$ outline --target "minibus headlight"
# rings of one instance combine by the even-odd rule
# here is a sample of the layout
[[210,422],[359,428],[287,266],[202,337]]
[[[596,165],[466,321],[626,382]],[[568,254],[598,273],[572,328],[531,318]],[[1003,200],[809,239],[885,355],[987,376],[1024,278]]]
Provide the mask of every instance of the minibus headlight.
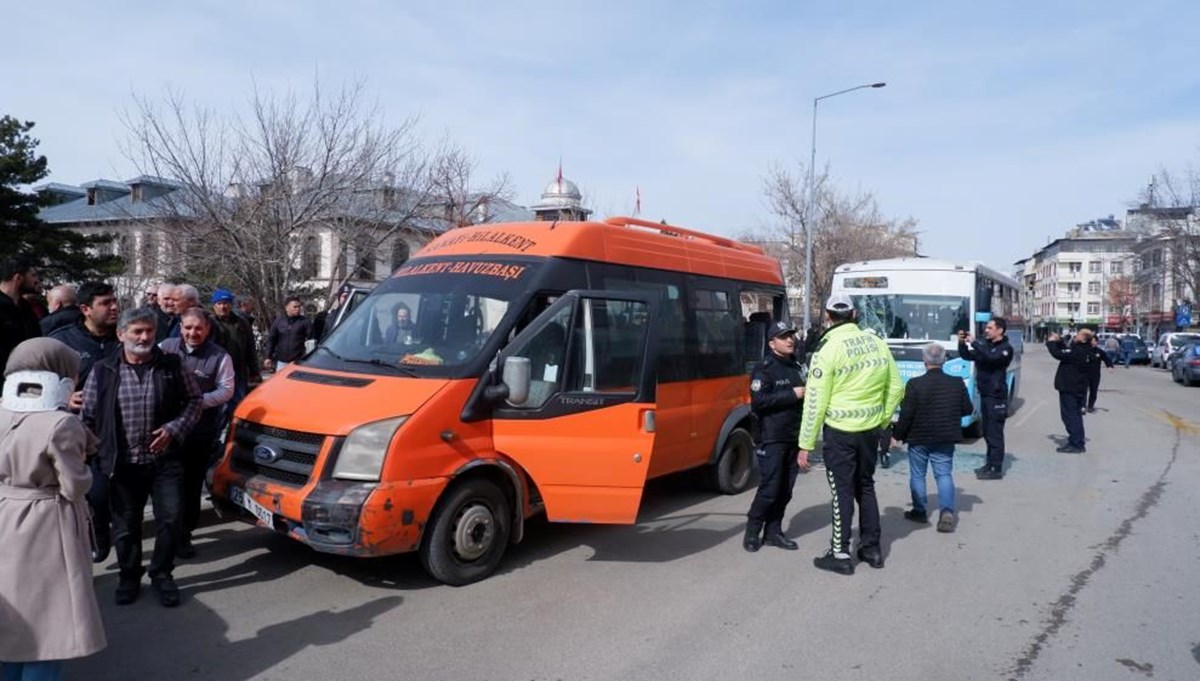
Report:
[[363,481],[379,481],[382,465],[392,438],[397,430],[409,417],[399,417],[366,424],[353,430],[342,445],[332,476],[337,479]]

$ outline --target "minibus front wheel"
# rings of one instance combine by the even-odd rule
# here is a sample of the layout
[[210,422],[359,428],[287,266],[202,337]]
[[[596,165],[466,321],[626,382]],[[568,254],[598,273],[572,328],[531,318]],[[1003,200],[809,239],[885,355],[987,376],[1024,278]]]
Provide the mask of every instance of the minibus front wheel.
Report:
[[470,584],[490,576],[499,564],[509,542],[513,512],[507,496],[503,490],[490,480],[478,477],[457,481],[438,503],[425,530],[419,553],[423,567],[432,577],[444,583],[455,586]]

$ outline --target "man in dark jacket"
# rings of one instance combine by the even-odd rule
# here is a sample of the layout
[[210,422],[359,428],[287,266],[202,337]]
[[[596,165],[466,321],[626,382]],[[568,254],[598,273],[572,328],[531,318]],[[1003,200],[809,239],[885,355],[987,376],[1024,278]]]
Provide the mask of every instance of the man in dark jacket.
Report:
[[248,392],[250,386],[261,382],[261,370],[257,355],[253,331],[248,321],[233,312],[234,295],[226,289],[218,289],[212,294],[213,322],[222,329],[220,344],[230,356],[235,376],[235,394],[228,404],[227,412],[231,412]]
[[1101,377],[1102,365],[1107,366],[1111,371],[1114,367],[1114,361],[1099,344],[1097,339],[1093,337],[1090,343],[1094,357],[1093,361],[1088,364],[1088,387],[1086,405],[1086,412],[1095,413],[1095,408]]
[[[40,292],[40,280],[37,270],[29,259],[17,257],[0,259],[0,367],[3,367],[13,349],[25,340],[42,336],[38,318],[25,295]],[[0,389],[5,381],[0,375]]]
[[75,288],[67,284],[61,284],[51,289],[47,296],[47,305],[49,313],[38,322],[43,336],[49,336],[57,329],[77,323],[81,316],[77,301],[77,296]]
[[285,305],[285,315],[276,318],[269,329],[266,348],[266,357],[263,364],[265,369],[281,370],[283,366],[296,360],[305,354],[305,342],[312,337],[312,324],[310,319],[303,315],[302,304],[298,297],[292,296],[287,299]]
[[986,463],[975,471],[977,478],[984,480],[997,480],[1003,478],[1003,462],[1005,451],[1004,428],[1008,413],[1008,395],[1007,370],[1013,359],[1014,352],[1006,337],[1007,323],[1003,318],[993,317],[985,326],[985,339],[980,341],[960,330],[958,347],[960,356],[976,363],[976,385],[980,395],[980,415],[982,431],[987,445]]
[[[79,354],[81,360],[78,380],[69,404],[71,411],[80,411],[83,401],[83,388],[96,362],[115,355],[120,345],[116,335],[118,316],[118,304],[112,286],[103,282],[86,282],[79,289],[81,319],[78,323],[57,329],[50,337],[62,342]],[[93,562],[99,563],[106,560],[111,549],[111,517],[109,497],[109,476],[100,470],[98,457],[93,456],[88,462],[92,469],[93,483],[86,496],[92,511],[94,529]]]
[[1060,362],[1055,376],[1054,387],[1059,392],[1060,412],[1061,418],[1068,433],[1068,440],[1066,444],[1059,447],[1055,450],[1062,453],[1085,453],[1085,435],[1082,415],[1084,408],[1090,363],[1097,361],[1091,347],[1092,331],[1085,329],[1078,332],[1070,345],[1066,344],[1057,333],[1048,336],[1047,347],[1052,356]]
[[[115,333],[119,315],[119,307],[113,287],[104,281],[85,282],[79,289],[81,319],[77,323],[57,329],[49,336],[66,344],[80,354],[81,366],[77,389],[81,391],[92,368],[96,362],[115,353],[120,344]],[[72,409],[79,409],[81,393],[72,405]]]
[[799,471],[797,458],[798,440],[804,392],[804,368],[795,358],[797,329],[780,320],[771,327],[771,337],[767,344],[771,353],[752,371],[750,387],[751,406],[756,426],[756,453],[760,477],[759,485],[749,511],[743,545],[746,551],[756,552],[763,543],[788,550],[798,550],[798,544],[785,536],[782,529],[782,520]]
[[172,576],[180,527],[183,466],[179,449],[200,416],[201,394],[192,375],[183,369],[179,356],[166,354],[154,344],[156,317],[152,310],[137,308],[122,313],[118,326],[118,337],[122,344],[121,351],[96,363],[84,388],[82,422],[97,435],[100,473],[110,477],[110,498],[113,517],[113,537],[120,569],[116,597],[116,605],[129,605],[139,596],[142,573],[142,527],[147,499],[152,499],[156,527],[154,549],[149,568],[152,584],[163,606],[172,608],[180,603],[179,591]]
[[910,489],[913,507],[903,515],[906,519],[923,524],[928,522],[926,483],[927,464],[932,463],[934,477],[937,485],[940,514],[937,528],[939,532],[953,532],[957,524],[955,501],[955,487],[952,475],[955,444],[961,439],[961,419],[974,411],[965,383],[959,378],[946,375],[942,369],[946,358],[946,350],[936,342],[925,346],[922,353],[927,373],[908,381],[898,420],[893,429],[895,439],[907,442],[910,472]]

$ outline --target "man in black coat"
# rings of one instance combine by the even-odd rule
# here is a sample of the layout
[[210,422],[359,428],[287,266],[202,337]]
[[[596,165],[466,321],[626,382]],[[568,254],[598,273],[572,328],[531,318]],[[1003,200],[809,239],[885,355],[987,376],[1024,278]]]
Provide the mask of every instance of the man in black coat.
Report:
[[1088,385],[1086,405],[1087,413],[1095,413],[1095,408],[1101,377],[1102,365],[1107,366],[1111,371],[1114,367],[1114,361],[1104,349],[1100,347],[1097,339],[1093,337],[1090,344],[1094,355],[1094,360],[1088,364]]
[[911,495],[913,508],[903,514],[906,519],[923,524],[928,522],[926,476],[928,464],[932,463],[935,481],[937,485],[940,514],[937,528],[939,532],[953,532],[957,524],[954,481],[952,476],[955,445],[961,438],[961,419],[974,411],[965,383],[962,379],[945,374],[942,368],[946,359],[946,349],[935,342],[924,347],[922,352],[926,373],[907,382],[898,420],[893,428],[893,437],[908,444]]
[[770,327],[769,355],[753,369],[750,382],[751,408],[755,418],[756,455],[760,474],[759,486],[749,511],[743,545],[746,551],[756,552],[763,543],[788,550],[797,550],[799,544],[783,535],[782,520],[798,474],[798,437],[802,412],[805,379],[803,366],[795,358],[797,329],[781,320]]
[[81,312],[78,306],[76,291],[74,287],[68,284],[60,284],[49,291],[47,298],[49,314],[42,318],[39,323],[43,336],[49,336],[58,329],[78,323],[81,317]]
[[987,455],[985,465],[975,470],[977,478],[984,480],[997,480],[1003,478],[1003,461],[1005,453],[1004,426],[1008,415],[1008,393],[1007,370],[1013,359],[1014,352],[1006,337],[1007,323],[1004,318],[994,317],[985,326],[983,340],[977,340],[971,335],[960,331],[958,347],[960,356],[976,364],[976,384],[980,397],[980,416],[983,435],[987,445]]
[[1055,450],[1061,453],[1085,453],[1085,435],[1082,415],[1085,407],[1085,396],[1088,385],[1089,366],[1094,362],[1098,361],[1091,346],[1092,332],[1086,328],[1078,332],[1070,345],[1066,344],[1058,334],[1051,334],[1047,341],[1047,347],[1052,356],[1060,362],[1055,376],[1054,387],[1059,392],[1060,414],[1068,435],[1068,442]]
[[[31,260],[19,257],[11,257],[0,260],[0,367],[3,367],[13,349],[22,342],[42,335],[38,318],[29,302],[25,298],[26,293],[40,293],[40,278]],[[5,381],[0,375],[0,388]]]
[[263,362],[264,369],[278,371],[285,365],[301,358],[305,353],[305,341],[312,337],[312,321],[303,314],[302,303],[298,297],[293,296],[288,298],[285,304],[285,315],[276,318],[270,327],[267,338],[266,356]]

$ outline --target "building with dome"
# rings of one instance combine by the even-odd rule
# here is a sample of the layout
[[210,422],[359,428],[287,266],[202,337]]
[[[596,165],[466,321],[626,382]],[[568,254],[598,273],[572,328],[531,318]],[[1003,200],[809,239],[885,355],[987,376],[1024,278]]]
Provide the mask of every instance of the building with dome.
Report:
[[560,168],[557,178],[548,184],[541,196],[540,202],[531,206],[535,221],[585,221],[593,211],[583,206],[582,195],[576,184],[569,180],[564,178]]

